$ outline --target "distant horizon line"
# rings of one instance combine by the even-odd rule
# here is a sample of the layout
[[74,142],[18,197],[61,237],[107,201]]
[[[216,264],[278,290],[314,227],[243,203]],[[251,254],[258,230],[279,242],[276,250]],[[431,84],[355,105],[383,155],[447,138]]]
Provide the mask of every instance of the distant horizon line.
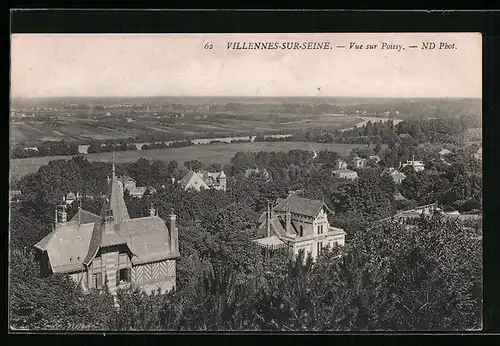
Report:
[[152,95],[150,96],[11,96],[10,100],[19,99],[55,99],[88,98],[105,99],[120,98],[124,99],[125,98],[137,99],[144,98],[212,98],[216,99],[231,98],[251,98],[255,99],[260,98],[264,99],[291,98],[299,99],[300,98],[311,98],[315,99],[334,98],[347,98],[370,99],[482,99],[482,96],[306,96],[308,95],[300,96],[222,96],[200,95],[187,95],[183,96],[179,95]]

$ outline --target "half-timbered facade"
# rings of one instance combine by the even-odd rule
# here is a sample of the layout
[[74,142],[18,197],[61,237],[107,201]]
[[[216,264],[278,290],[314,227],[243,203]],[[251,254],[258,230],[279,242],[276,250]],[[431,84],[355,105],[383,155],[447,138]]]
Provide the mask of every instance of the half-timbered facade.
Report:
[[149,216],[131,219],[123,198],[123,184],[115,175],[113,164],[113,173],[108,185],[108,191],[99,216],[79,208],[76,215],[68,222],[64,206],[56,212],[56,220],[54,230],[35,245],[42,275],[49,275],[53,273],[62,273],[70,275],[84,290],[107,288],[113,295],[117,288],[125,288],[131,285],[139,286],[147,292],[155,291],[166,292],[176,287],[176,261],[179,256],[176,214],[170,213],[168,227],[163,219],[157,216],[156,212],[152,207]]

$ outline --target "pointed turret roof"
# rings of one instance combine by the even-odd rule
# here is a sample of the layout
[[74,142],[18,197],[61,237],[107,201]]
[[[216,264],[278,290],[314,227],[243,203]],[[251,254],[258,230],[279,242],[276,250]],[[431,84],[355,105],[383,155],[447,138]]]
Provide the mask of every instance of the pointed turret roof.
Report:
[[123,184],[118,178],[115,173],[114,154],[113,157],[112,175],[109,181],[106,194],[106,200],[102,207],[101,212],[101,218],[105,217],[106,210],[112,210],[112,215],[115,223],[118,223],[130,219],[130,218],[123,196]]
[[49,257],[51,267],[53,272],[72,272],[82,270],[87,266],[91,264],[94,258],[102,248],[119,246],[125,249],[135,264],[180,257],[178,251],[170,248],[172,240],[167,226],[164,220],[157,216],[153,216],[130,219],[123,197],[123,185],[116,176],[113,161],[113,170],[112,175],[108,182],[106,201],[103,206],[100,216],[84,211],[80,208],[77,214],[71,221],[55,229],[47,236],[37,243],[35,247],[42,251],[46,251]]

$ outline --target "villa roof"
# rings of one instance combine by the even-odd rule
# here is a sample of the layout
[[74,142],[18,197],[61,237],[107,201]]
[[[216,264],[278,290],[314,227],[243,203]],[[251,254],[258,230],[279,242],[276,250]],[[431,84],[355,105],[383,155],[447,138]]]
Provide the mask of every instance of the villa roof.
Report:
[[324,207],[329,210],[325,203],[321,201],[304,198],[300,197],[295,194],[292,194],[287,198],[278,203],[278,205],[273,209],[278,212],[285,212],[287,206],[291,213],[315,217],[320,211]]
[[123,197],[123,185],[113,173],[108,188],[107,199],[102,208],[100,216],[80,209],[76,215],[68,222],[57,227],[49,234],[37,243],[35,247],[42,251],[47,251],[53,273],[80,270],[90,264],[101,248],[116,245],[125,245],[130,256],[134,256],[133,263],[167,259],[179,257],[179,253],[170,251],[169,231],[163,219],[156,216],[130,219]]
[[63,272],[67,271],[69,267],[73,268],[80,267],[88,251],[93,230],[94,224],[90,223],[86,224],[78,224],[70,223],[56,228],[48,235],[36,244],[35,247],[43,251],[47,251],[50,263],[54,273]]
[[94,223],[100,219],[100,216],[80,208],[79,209],[78,211],[69,222],[78,222],[82,224],[90,223]]
[[123,198],[123,184],[113,173],[112,177],[108,185],[108,188],[106,201],[103,205],[101,211],[101,217],[104,217],[105,210],[112,210],[114,221],[119,222],[130,219],[127,208],[125,202]]
[[189,171],[179,182],[183,188],[185,188],[195,173],[194,171]]

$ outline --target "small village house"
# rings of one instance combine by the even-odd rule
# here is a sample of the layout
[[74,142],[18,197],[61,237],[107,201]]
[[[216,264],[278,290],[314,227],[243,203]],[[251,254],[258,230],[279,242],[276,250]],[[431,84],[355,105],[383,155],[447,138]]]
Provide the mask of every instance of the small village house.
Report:
[[406,177],[406,175],[392,167],[391,167],[384,169],[384,170],[381,174],[381,175],[385,174],[389,174],[393,180],[396,184],[401,184],[402,182]]
[[189,171],[179,182],[185,190],[192,189],[199,192],[202,189],[210,189],[212,188],[217,190],[226,191],[227,183],[227,179],[226,175],[224,171],[211,173],[213,172],[203,171],[199,172]]
[[358,178],[358,173],[352,170],[347,169],[347,163],[341,159],[337,159],[335,162],[335,169],[331,172],[336,176],[334,177],[345,179],[349,179],[353,180]]
[[399,192],[398,192],[396,193],[395,193],[393,197],[394,197],[395,201],[407,201],[409,200],[405,197]]
[[123,175],[123,176],[119,178],[123,185],[125,190],[127,190],[131,196],[135,197],[142,198],[144,194],[145,194],[147,190],[149,193],[154,193],[158,192],[152,187],[138,187],[137,184],[136,180],[126,175]]
[[377,221],[382,222],[386,221],[393,220],[402,224],[408,226],[412,227],[418,218],[422,215],[430,215],[435,212],[440,213],[444,215],[443,210],[439,207],[438,207],[437,203],[433,203],[421,206],[416,208],[400,212],[393,216]]
[[251,169],[247,169],[244,174],[245,178],[248,178],[255,174],[262,174],[266,179],[270,179],[270,175],[268,171],[264,168],[263,169],[257,168],[253,168]]
[[353,159],[352,161],[355,168],[364,168],[367,162],[367,160],[356,155]]
[[86,291],[90,289],[108,289],[110,293],[115,294],[118,288],[126,288],[132,284],[141,288],[148,292],[156,291],[165,292],[175,288],[176,282],[176,262],[179,256],[176,216],[172,211],[169,218],[169,228],[151,206],[149,217],[130,218],[123,196],[123,183],[115,176],[114,162],[112,176],[108,183],[106,197],[99,216],[79,208],[78,212],[71,220],[67,221],[66,205],[60,206],[55,215],[55,225],[51,233],[35,244],[37,261],[40,265],[40,274],[44,276],[58,273],[67,274]]
[[347,169],[347,163],[341,159],[337,159],[335,162],[335,169],[338,170]]
[[371,155],[370,154],[369,159],[372,161],[376,163],[379,163],[381,160],[380,156],[376,155]]
[[411,166],[416,172],[420,172],[424,170],[425,168],[425,164],[421,161],[414,160],[414,156],[413,159],[408,161],[405,163],[400,163],[400,168],[403,169],[408,166]]
[[325,247],[333,247],[335,243],[340,246],[345,246],[345,234],[344,230],[331,226],[328,220],[328,213],[333,213],[324,202],[299,197],[296,192],[290,192],[288,197],[284,199],[278,199],[276,205],[268,204],[267,211],[262,214],[260,218],[259,235],[255,242],[265,250],[270,251],[280,249],[286,249],[296,256],[300,250],[303,250],[315,260]]
[[70,205],[74,202],[80,197],[78,193],[76,194],[70,191],[63,199],[66,205]]
[[355,171],[348,169],[341,169],[339,170],[333,170],[333,172],[334,176],[338,178],[345,179],[354,180],[358,178],[358,173]]

